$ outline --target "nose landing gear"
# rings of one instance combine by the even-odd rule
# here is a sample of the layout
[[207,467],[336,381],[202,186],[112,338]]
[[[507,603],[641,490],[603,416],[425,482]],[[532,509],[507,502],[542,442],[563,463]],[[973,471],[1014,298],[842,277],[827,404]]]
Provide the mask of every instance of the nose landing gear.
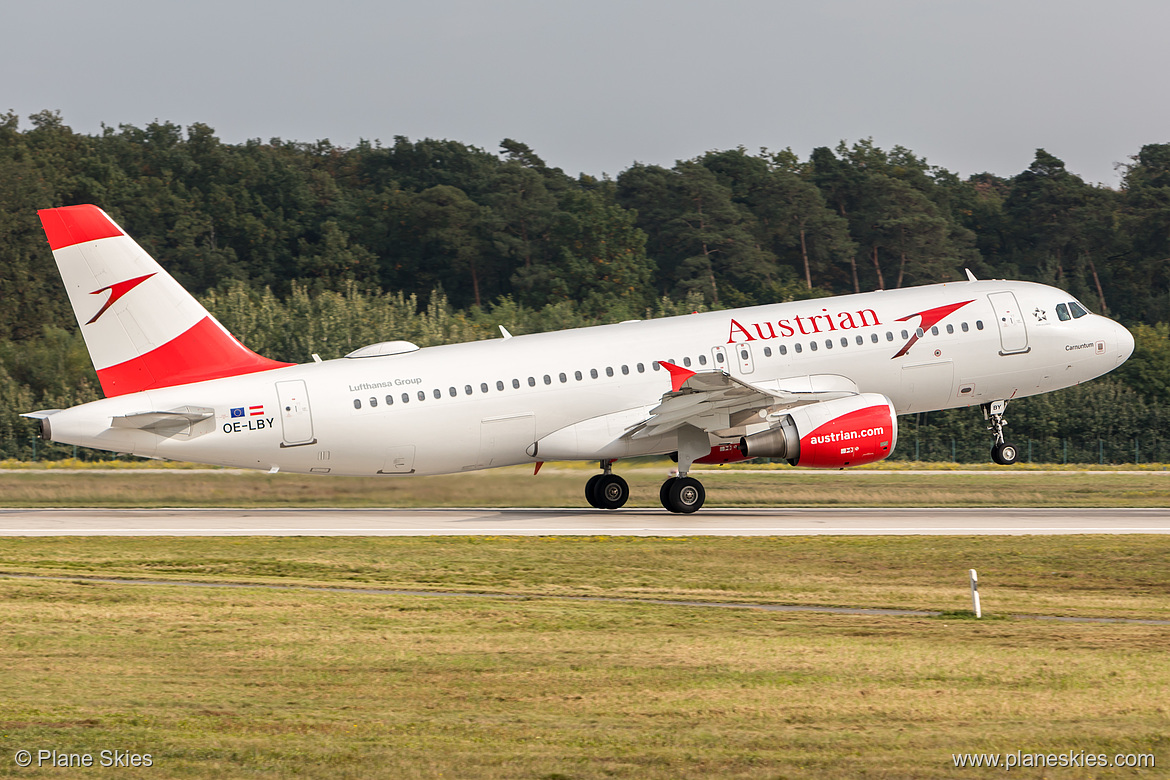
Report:
[[984,416],[989,422],[988,429],[992,432],[994,441],[991,451],[991,457],[994,462],[1001,465],[1012,465],[1018,461],[1019,453],[1016,445],[1005,441],[1003,430],[1004,426],[1003,415],[1006,408],[1007,400],[1001,400],[982,405]]

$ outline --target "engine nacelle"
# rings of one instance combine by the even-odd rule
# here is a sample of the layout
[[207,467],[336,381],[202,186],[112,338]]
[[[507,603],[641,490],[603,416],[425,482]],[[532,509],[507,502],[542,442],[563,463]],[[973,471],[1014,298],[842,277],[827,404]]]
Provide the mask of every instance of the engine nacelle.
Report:
[[868,393],[811,404],[792,409],[775,425],[767,430],[741,438],[740,449],[744,457],[769,457],[786,459],[793,465],[817,468],[843,468],[881,461],[891,453],[896,445],[897,431],[896,413],[890,400],[882,394]]

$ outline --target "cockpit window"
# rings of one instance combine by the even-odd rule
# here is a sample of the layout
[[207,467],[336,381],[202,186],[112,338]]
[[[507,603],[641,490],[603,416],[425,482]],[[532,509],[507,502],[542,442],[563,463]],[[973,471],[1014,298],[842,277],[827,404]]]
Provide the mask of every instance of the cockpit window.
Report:
[[1067,321],[1071,319],[1067,304],[1061,303],[1056,306],[1056,312],[1060,321]]
[[1080,305],[1074,301],[1069,303],[1069,308],[1073,318],[1079,318],[1085,316],[1088,312]]

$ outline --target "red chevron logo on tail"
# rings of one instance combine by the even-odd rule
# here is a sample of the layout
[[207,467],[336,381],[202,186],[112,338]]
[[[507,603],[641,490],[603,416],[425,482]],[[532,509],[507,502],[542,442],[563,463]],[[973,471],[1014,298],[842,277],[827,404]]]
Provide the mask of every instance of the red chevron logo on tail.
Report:
[[144,281],[155,275],[155,272],[142,276],[120,282],[101,288],[90,293],[92,295],[96,295],[108,290],[112,293],[106,302],[90,320],[86,324],[92,324],[98,320],[110,307],[114,303]]

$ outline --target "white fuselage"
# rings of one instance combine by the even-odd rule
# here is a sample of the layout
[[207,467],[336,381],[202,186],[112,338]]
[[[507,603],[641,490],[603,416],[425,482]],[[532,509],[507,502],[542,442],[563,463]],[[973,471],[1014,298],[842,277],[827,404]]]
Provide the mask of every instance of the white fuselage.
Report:
[[[114,397],[57,412],[49,420],[52,440],[139,455],[262,469],[342,475],[439,474],[543,460],[610,458],[675,451],[673,434],[637,441],[621,435],[644,419],[671,387],[670,376],[655,361],[668,361],[695,371],[722,370],[759,388],[798,391],[847,388],[888,396],[899,414],[979,404],[1047,392],[1089,380],[1118,366],[1133,350],[1132,336],[1120,325],[1092,313],[1063,320],[1056,310],[1074,299],[1062,290],[1025,282],[971,281],[819,299],[427,348],[401,354],[332,360]],[[161,432],[110,424],[123,415],[178,409],[214,410],[213,416],[186,429]],[[957,304],[931,327],[924,321]],[[919,324],[929,326],[914,340]]]

